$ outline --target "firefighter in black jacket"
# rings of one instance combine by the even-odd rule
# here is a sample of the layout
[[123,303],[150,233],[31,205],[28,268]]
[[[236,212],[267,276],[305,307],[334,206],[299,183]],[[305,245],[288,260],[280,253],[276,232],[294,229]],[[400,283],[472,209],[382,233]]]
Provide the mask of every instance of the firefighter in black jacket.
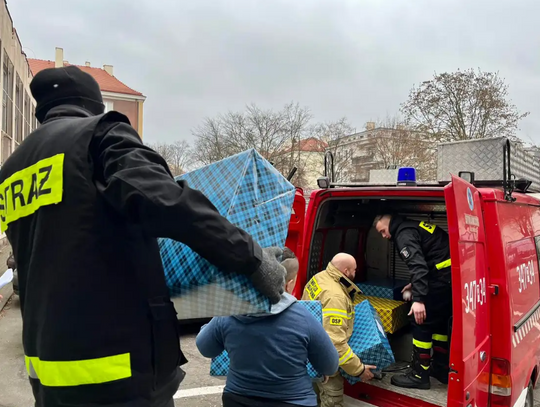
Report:
[[[399,216],[384,215],[376,217],[374,224],[375,228],[384,238],[393,240],[400,255],[410,270],[412,282],[402,291],[411,290],[413,303],[409,315],[413,315],[413,361],[412,368],[408,373],[392,377],[391,383],[400,387],[426,389],[430,389],[430,374],[444,384],[448,384],[449,360],[449,337],[448,326],[452,311],[451,266],[448,234],[440,228],[429,223],[412,221]],[[430,355],[433,349],[433,361]]]
[[26,138],[2,167],[0,173],[0,225],[12,245],[19,275],[24,347],[26,367],[38,407],[81,406],[134,407],[170,407],[183,375],[179,366],[186,362],[179,345],[178,321],[166,285],[156,237],[167,237],[181,241],[223,270],[248,274],[257,288],[274,302],[278,301],[285,282],[285,269],[279,264],[280,248],[261,249],[248,234],[229,223],[202,194],[181,181],[175,182],[163,158],[143,144],[125,116],[115,112],[105,113],[99,86],[93,78],[75,67],[41,70],[29,85],[37,103],[36,117],[42,125]]

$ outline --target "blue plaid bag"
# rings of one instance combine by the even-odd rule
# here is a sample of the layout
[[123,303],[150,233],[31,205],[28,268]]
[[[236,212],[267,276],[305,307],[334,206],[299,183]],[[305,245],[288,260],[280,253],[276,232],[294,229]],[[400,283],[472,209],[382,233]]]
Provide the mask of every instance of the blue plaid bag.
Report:
[[[226,376],[228,372],[229,368],[230,360],[227,352],[223,351],[218,357],[212,359],[210,369],[210,376]],[[320,301],[297,301],[301,304],[306,307],[315,318],[322,324],[322,307]],[[310,377],[315,381],[322,378],[322,375],[317,372],[313,367],[309,361],[306,361],[307,365],[307,370]]]
[[[183,175],[177,178],[186,180],[191,187],[201,191],[229,221],[251,234],[261,247],[284,246],[287,234],[296,189],[266,160],[254,150],[249,150]],[[249,314],[270,311],[270,301],[257,291],[246,276],[223,273],[185,245],[170,239],[158,239],[167,284],[180,319],[206,318],[218,316]]]
[[[378,313],[369,302],[365,300],[355,306],[355,311],[353,331],[348,343],[352,350],[360,359],[364,364],[377,366],[377,371],[381,371],[396,362]],[[360,381],[359,377],[354,377],[349,375],[340,369],[342,376],[351,384],[355,384]]]

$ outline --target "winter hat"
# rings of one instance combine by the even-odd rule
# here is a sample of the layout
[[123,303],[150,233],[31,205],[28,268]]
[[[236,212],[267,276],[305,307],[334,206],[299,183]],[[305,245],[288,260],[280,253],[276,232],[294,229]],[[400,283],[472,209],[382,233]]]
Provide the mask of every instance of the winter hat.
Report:
[[94,115],[102,114],[105,108],[99,86],[95,79],[90,75],[84,72],[76,66],[69,66],[60,68],[51,68],[40,71],[33,79],[30,84],[30,89],[37,105],[35,115],[41,124],[49,110],[57,106],[66,104],[79,106],[87,110]]

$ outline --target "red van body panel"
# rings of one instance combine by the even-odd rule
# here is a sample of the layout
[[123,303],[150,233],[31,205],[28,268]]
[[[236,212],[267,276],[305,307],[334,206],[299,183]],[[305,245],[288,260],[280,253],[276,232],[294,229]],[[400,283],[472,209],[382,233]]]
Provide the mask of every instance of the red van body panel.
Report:
[[[287,244],[299,257],[300,269],[294,295],[299,299],[307,281],[309,256],[321,205],[329,198],[409,198],[444,199],[446,204],[452,263],[453,307],[453,324],[451,342],[451,370],[447,405],[451,407],[486,406],[521,406],[530,380],[536,384],[540,359],[540,282],[538,254],[540,250],[540,201],[526,194],[514,193],[515,202],[507,202],[501,190],[490,188],[476,188],[462,179],[453,176],[452,182],[445,187],[379,187],[335,188],[313,191],[304,217],[305,202],[301,191],[297,191]],[[431,404],[368,384],[361,383],[354,386],[346,385],[346,394],[380,407],[400,406],[431,407]],[[495,367],[508,362],[509,378],[494,376]],[[505,383],[511,387],[505,389]]]

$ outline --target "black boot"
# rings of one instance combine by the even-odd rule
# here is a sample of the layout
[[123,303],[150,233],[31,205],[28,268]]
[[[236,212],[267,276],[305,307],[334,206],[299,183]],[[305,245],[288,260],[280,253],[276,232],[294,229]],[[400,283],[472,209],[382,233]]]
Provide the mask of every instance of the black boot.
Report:
[[433,360],[430,373],[432,377],[433,377],[443,384],[447,385],[448,383],[449,367],[446,363],[446,365],[439,363],[434,360]]
[[426,390],[430,389],[430,371],[431,369],[430,364],[431,358],[429,353],[420,353],[415,348],[411,369],[406,373],[398,375],[394,375],[391,379],[391,384],[396,385],[394,386],[405,388],[426,389]]

